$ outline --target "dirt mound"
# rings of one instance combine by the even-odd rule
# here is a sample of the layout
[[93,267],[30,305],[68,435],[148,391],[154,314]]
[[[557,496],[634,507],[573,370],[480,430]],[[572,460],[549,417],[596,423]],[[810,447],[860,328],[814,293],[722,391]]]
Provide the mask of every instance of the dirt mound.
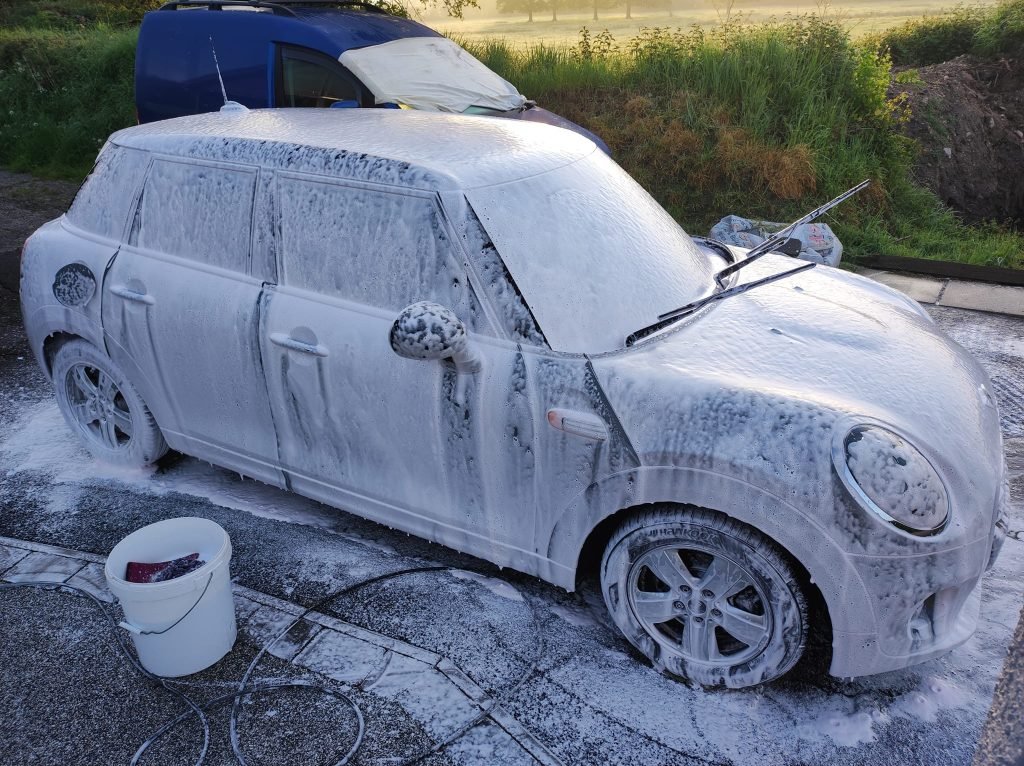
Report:
[[[985,60],[965,55],[940,64],[916,69],[920,82],[894,82],[890,89],[891,97],[905,92],[912,115],[905,128],[906,134],[919,142],[921,151],[913,169],[917,181],[939,195],[943,201],[970,222],[985,220],[1008,221],[1024,229],[1024,59]],[[897,79],[916,80],[913,70],[905,70]]]

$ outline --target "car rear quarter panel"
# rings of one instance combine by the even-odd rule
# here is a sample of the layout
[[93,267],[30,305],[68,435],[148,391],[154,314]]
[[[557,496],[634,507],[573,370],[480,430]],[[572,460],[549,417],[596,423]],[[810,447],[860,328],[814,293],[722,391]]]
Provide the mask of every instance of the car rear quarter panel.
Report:
[[[117,251],[117,244],[93,236],[73,226],[63,216],[46,224],[34,233],[26,243],[21,266],[21,299],[24,322],[30,345],[41,367],[49,373],[48,361],[44,357],[44,344],[47,338],[60,332],[80,336],[100,348],[104,347],[100,310],[104,272]],[[71,264],[82,264],[94,278],[94,288],[88,301],[75,305],[65,305],[56,298],[58,271]]]

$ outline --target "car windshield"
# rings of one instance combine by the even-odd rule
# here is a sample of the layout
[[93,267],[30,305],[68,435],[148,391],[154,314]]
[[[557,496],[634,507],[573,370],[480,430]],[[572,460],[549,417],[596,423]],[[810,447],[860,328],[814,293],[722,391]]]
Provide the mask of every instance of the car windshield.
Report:
[[649,194],[603,153],[596,151],[581,160],[552,171],[516,181],[467,191],[467,196],[554,350],[593,353],[623,348],[628,334],[657,320],[658,315],[712,293],[715,264]]
[[415,37],[395,40],[378,45],[347,51],[340,57],[341,63],[357,76],[372,92],[377,103],[398,103],[415,109],[460,113],[477,107],[502,112],[524,107],[526,100],[513,85],[496,74],[451,40],[441,37]]

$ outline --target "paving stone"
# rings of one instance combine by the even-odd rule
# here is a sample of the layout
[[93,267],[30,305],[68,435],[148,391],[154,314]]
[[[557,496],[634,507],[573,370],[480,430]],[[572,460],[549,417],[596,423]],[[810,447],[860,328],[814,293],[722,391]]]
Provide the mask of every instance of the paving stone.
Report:
[[0,545],[0,576],[26,556],[29,553],[23,549]]
[[947,280],[922,276],[915,276],[885,272],[880,272],[869,276],[874,280],[900,291],[916,301],[926,303],[936,303]]
[[11,582],[37,581],[52,582],[64,582],[84,567],[85,562],[79,560],[47,553],[32,552],[23,558],[5,574],[3,578]]
[[543,766],[563,766],[562,761],[544,744],[542,740],[529,729],[512,714],[501,706],[490,709],[491,719],[517,741],[522,748],[528,752],[537,763]]
[[67,584],[83,589],[92,594],[102,601],[113,604],[115,598],[108,588],[107,585],[103,566],[93,563],[87,563],[85,567],[67,581]]
[[[270,606],[262,606],[245,620],[244,629],[255,642],[261,646],[276,638],[296,617]],[[302,620],[283,636],[269,649],[268,653],[285,660],[292,660],[312,637],[323,629],[318,625]]]
[[357,638],[326,629],[320,631],[295,658],[294,662],[338,681],[356,685],[371,677],[375,677],[384,669],[386,650]]
[[480,707],[476,705],[441,673],[434,668],[409,657],[393,653],[384,673],[371,684],[367,684],[363,689],[377,695],[394,699],[414,718],[418,721],[435,741],[445,738],[480,713]]
[[1024,316],[1024,287],[1019,287],[960,281],[949,281],[939,305],[1020,316]]
[[490,721],[485,721],[467,732],[457,740],[445,748],[444,753],[454,762],[464,764],[487,764],[487,766],[536,766],[537,762],[526,750],[501,727]]
[[263,605],[235,592],[234,595],[234,603],[237,623],[241,625]]
[[434,666],[443,674],[471,700],[482,705],[489,699],[485,691],[477,684],[463,671],[448,658],[443,658]]

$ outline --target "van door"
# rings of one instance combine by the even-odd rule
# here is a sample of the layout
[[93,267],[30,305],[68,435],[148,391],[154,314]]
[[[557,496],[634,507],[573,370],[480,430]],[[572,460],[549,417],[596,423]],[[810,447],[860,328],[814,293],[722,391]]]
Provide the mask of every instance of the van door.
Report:
[[331,107],[335,105],[374,106],[373,97],[357,78],[337,60],[317,51],[296,46],[278,45],[277,50],[277,60],[274,84],[275,94],[274,105],[278,107]]
[[110,354],[118,361],[126,356],[151,382],[149,397],[160,397],[161,425],[170,446],[279,486],[284,483],[277,462],[276,438],[261,363],[258,339],[262,280],[250,274],[251,224],[258,169],[248,166],[157,157],[150,166],[125,245],[121,249],[104,280],[103,318]]

